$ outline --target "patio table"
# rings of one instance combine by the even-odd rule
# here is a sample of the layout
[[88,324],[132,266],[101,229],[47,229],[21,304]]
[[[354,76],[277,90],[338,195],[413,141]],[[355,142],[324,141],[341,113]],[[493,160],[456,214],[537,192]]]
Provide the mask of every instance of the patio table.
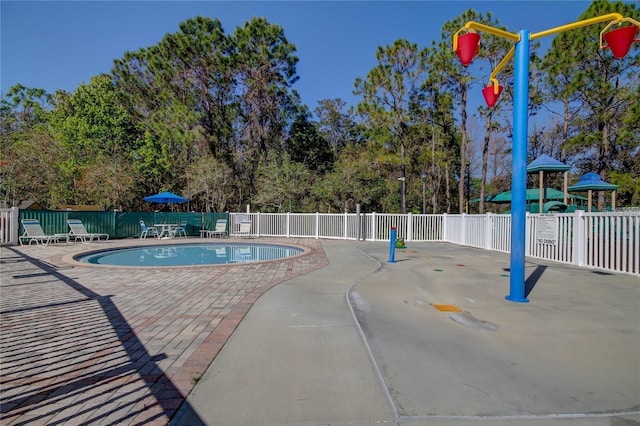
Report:
[[166,238],[174,238],[174,234],[172,233],[172,229],[173,230],[179,226],[178,224],[170,224],[162,223],[160,224],[154,224],[154,226],[160,230],[158,237],[159,239]]

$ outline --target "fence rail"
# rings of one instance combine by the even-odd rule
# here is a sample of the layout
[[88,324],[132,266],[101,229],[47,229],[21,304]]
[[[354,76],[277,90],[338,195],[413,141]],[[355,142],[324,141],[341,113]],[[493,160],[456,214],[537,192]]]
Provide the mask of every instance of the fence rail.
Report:
[[[389,241],[391,227],[396,229],[397,238],[401,238],[408,242],[446,242],[508,253],[511,249],[511,215],[488,213],[484,215],[449,214],[431,215],[369,213],[358,215],[354,213],[330,214],[313,213],[309,214],[291,213],[280,214],[268,213],[231,213],[231,234],[237,233],[241,220],[251,220],[252,235],[259,236],[328,238],[354,240]],[[527,214],[525,256],[611,271],[640,275],[640,211],[588,213],[579,210],[574,213],[560,214]],[[552,230],[553,239],[540,233]]]
[[[188,221],[189,235],[199,235],[199,229],[212,229],[217,217],[229,217],[229,234],[238,234],[242,220],[251,221],[251,232],[254,236],[291,237],[377,241],[389,241],[391,228],[395,228],[397,237],[409,242],[446,242],[508,253],[511,249],[511,215],[489,213],[482,215],[451,214],[431,215],[410,214],[348,213],[332,214],[318,213],[252,213],[206,214],[200,213],[169,213],[170,217],[161,218],[173,222]],[[579,210],[574,213],[546,214],[527,214],[526,225],[525,256],[611,271],[640,275],[640,211],[586,213]],[[39,218],[47,232],[54,233],[66,232],[66,218],[77,218],[87,222],[90,232],[108,232],[112,238],[123,238],[139,235],[138,220],[142,218],[150,223],[159,220],[157,213],[75,212],[21,211],[13,209],[0,209],[0,236],[2,244],[17,244],[20,229],[19,218]]]

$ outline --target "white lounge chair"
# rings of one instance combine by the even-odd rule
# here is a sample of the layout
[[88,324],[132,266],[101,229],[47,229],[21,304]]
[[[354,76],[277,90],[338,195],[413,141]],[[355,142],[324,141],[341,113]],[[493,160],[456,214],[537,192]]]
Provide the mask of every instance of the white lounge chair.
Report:
[[106,242],[109,238],[109,234],[103,233],[92,233],[88,232],[81,220],[77,219],[68,219],[67,222],[70,228],[69,235],[70,238],[74,238],[76,242],[80,239],[82,243],[87,243],[91,242],[95,239],[100,242],[102,237]]
[[207,232],[207,233],[210,238],[217,236],[221,237],[228,236],[227,227],[227,220],[225,219],[217,219],[215,229]]
[[251,221],[242,221],[240,224],[239,230],[238,232],[238,236],[243,237],[248,237],[250,236],[251,228]]
[[54,242],[58,242],[62,236],[58,234],[56,235],[47,235],[44,231],[37,219],[22,219],[21,221],[24,231],[23,235],[19,237],[20,244],[23,245],[27,240],[30,246],[34,241],[38,245],[42,244],[46,246],[50,243]]

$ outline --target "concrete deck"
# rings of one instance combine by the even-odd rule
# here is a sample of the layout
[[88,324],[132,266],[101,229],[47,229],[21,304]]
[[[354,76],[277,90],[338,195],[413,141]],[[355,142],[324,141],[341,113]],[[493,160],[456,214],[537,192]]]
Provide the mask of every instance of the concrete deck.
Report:
[[[260,238],[258,242],[273,241],[308,247],[307,255],[275,262],[159,270],[80,266],[66,262],[70,254],[93,249],[141,244],[137,239],[101,243],[1,248],[0,317],[1,342],[0,423],[9,425],[42,424],[307,425],[311,424],[494,425],[631,425],[640,423],[640,278],[527,259],[526,270],[530,304],[516,304],[503,299],[508,291],[508,255],[444,244],[408,243],[408,249],[396,251],[396,263],[388,263],[388,244],[300,239],[279,240]],[[440,311],[433,305],[449,305],[461,312]]]

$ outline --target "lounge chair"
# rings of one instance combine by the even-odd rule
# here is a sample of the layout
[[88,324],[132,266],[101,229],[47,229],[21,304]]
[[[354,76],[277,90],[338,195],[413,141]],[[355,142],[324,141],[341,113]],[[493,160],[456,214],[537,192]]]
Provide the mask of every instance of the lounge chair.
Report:
[[227,227],[227,220],[225,219],[217,219],[215,229],[207,232],[207,233],[210,238],[217,236],[221,237],[228,236]]
[[140,219],[139,223],[141,227],[142,231],[140,237],[140,239],[146,239],[147,235],[153,236],[159,238],[160,236],[156,227],[150,227],[146,226],[144,221]]
[[53,242],[59,242],[59,238],[66,238],[67,234],[61,235],[63,234],[47,235],[45,233],[37,219],[22,219],[21,222],[24,229],[24,234],[18,238],[22,246],[27,240],[30,246],[34,241],[38,245],[47,245]]
[[91,233],[87,231],[84,225],[81,220],[77,219],[68,219],[67,222],[70,228],[69,235],[70,238],[74,238],[75,241],[81,240],[82,243],[87,243],[91,242],[95,239],[100,242],[102,237],[106,242],[109,238],[109,234],[103,233]]
[[242,237],[243,236],[248,237],[250,236],[251,228],[251,221],[241,221],[239,229],[238,236]]

